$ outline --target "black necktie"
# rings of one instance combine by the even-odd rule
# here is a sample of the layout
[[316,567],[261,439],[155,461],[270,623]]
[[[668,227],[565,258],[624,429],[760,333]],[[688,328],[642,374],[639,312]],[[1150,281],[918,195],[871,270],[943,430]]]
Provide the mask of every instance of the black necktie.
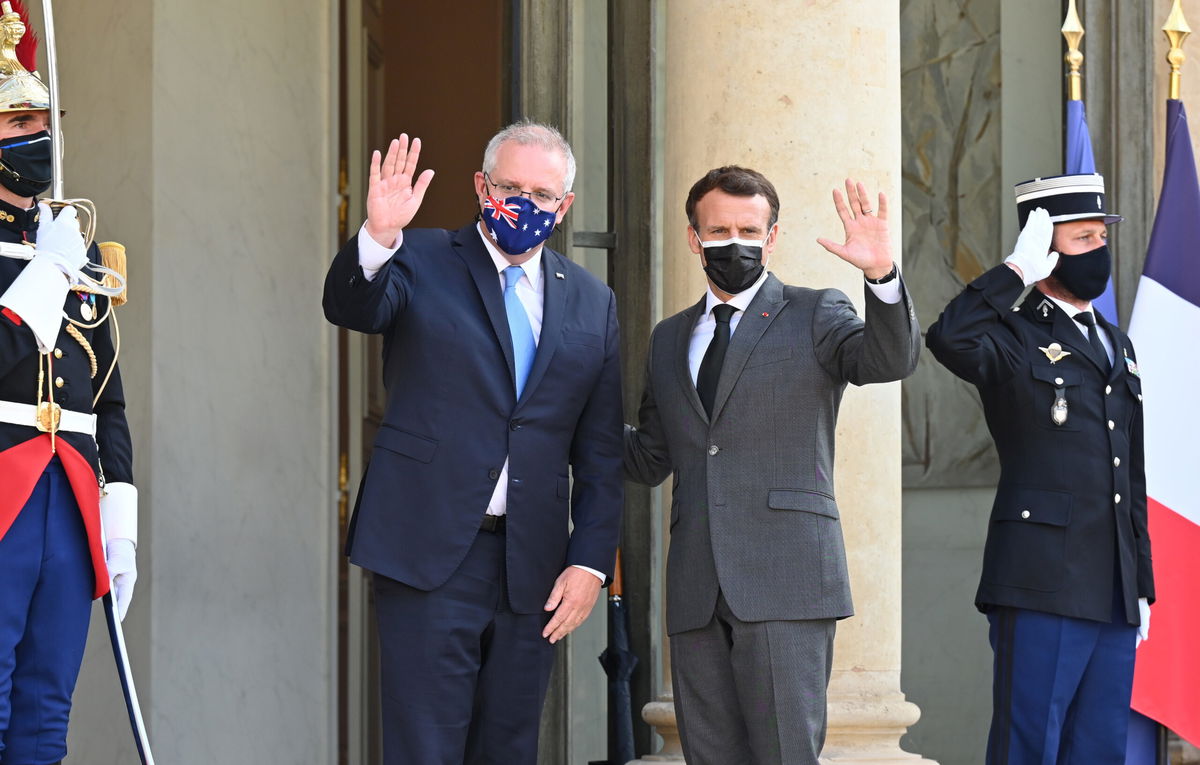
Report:
[[699,397],[707,413],[711,417],[721,370],[730,341],[731,328],[730,319],[737,309],[730,305],[723,303],[713,307],[713,312],[716,323],[712,340],[706,351],[699,369],[696,383]]
[[1085,311],[1081,311],[1074,316],[1075,321],[1087,327],[1089,341],[1098,360],[1102,362],[1102,367],[1106,370],[1110,368],[1110,365],[1107,352],[1101,340],[1094,316],[1091,312]]

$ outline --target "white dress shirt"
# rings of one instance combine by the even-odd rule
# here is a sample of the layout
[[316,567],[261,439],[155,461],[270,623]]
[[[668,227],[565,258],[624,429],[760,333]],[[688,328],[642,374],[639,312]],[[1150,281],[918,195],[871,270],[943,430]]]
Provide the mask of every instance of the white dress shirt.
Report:
[[[542,246],[538,245],[532,257],[520,265],[524,272],[516,287],[517,296],[526,311],[534,337],[535,347],[539,343],[543,320],[544,286],[541,268]],[[394,248],[385,248],[378,244],[366,231],[365,222],[358,236],[359,260],[367,279],[372,280],[403,242],[403,233],[398,237]],[[509,462],[507,455],[486,510],[486,514],[501,516],[506,514]],[[497,270],[498,283],[502,293],[506,287],[505,269],[513,265],[484,234],[481,226],[477,224],[477,231],[484,246]],[[585,566],[576,566],[594,575],[603,582],[606,578],[603,573]]]
[[[1053,297],[1049,298],[1072,319],[1072,325],[1078,329],[1086,342],[1090,343],[1087,326],[1075,321],[1076,316],[1082,313],[1093,313],[1093,318],[1096,318],[1090,302],[1087,308],[1081,310],[1066,302]],[[1110,366],[1115,362],[1115,353],[1112,341],[1108,333],[1100,323],[1096,322],[1098,334],[1107,354]]]
[[[706,292],[705,311],[697,321],[692,333],[689,345],[688,356],[689,369],[693,383],[697,382],[699,369],[715,331],[716,321],[712,309],[723,301],[714,294],[710,285]],[[727,303],[737,309],[730,319],[730,332],[731,338],[737,327],[742,316],[767,278],[768,272],[764,270],[759,279],[747,289],[733,296]],[[883,303],[894,304],[901,300],[900,278],[897,273],[897,277],[883,284],[865,283]]]

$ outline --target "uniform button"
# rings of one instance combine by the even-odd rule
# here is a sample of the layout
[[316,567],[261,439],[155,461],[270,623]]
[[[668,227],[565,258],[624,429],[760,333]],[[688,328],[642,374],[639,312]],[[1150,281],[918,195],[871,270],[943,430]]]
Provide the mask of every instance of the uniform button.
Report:
[[1062,377],[1058,377],[1056,378],[1055,379],[1055,384],[1058,385],[1062,385],[1064,381]]
[[1115,422],[1111,420],[1107,420],[1107,426],[1110,431],[1114,429],[1115,427]]
[[1112,390],[1111,385],[1106,385],[1105,392],[1106,395],[1110,395]]
[[717,445],[711,445],[708,450],[709,456],[713,456],[717,455],[720,449]]
[[55,348],[53,352],[55,358],[57,359],[61,359],[63,355],[61,349]]
[[1023,510],[1021,513],[1021,518],[1023,519],[1027,519],[1029,518],[1031,514],[1029,510]]
[[1121,495],[1118,493],[1114,495],[1114,502],[1115,504],[1119,504],[1121,500]]
[[517,420],[512,420],[509,424],[510,430],[515,431],[520,429],[521,427]]
[[493,480],[497,480],[500,475],[500,471],[496,469],[491,469],[488,473],[489,479]]
[[1120,458],[1118,457],[1117,457],[1113,459],[1113,463],[1114,467],[1119,467],[1121,462]]
[[62,388],[65,383],[62,377],[57,377],[54,384],[58,388]]

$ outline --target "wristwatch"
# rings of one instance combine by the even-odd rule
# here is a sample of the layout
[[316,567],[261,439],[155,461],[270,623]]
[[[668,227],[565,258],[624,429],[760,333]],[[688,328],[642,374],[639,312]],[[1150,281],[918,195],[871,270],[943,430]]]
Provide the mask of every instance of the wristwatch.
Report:
[[878,279],[867,278],[864,273],[864,278],[869,284],[881,285],[889,282],[895,279],[898,275],[898,267],[894,262],[892,269],[884,276]]

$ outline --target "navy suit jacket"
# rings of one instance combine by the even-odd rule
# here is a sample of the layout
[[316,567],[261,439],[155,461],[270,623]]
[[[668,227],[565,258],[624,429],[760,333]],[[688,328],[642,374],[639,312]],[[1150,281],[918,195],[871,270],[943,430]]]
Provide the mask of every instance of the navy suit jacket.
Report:
[[454,232],[437,229],[407,229],[401,249],[370,282],[359,267],[356,236],[337,254],[326,279],[323,303],[327,319],[341,327],[384,335],[383,370],[388,402],[351,520],[347,549],[353,563],[425,591],[444,584],[464,559],[478,530],[507,454],[509,463],[506,570],[511,604],[518,614],[541,611],[557,577],[567,565],[582,565],[612,575],[623,503],[621,382],[615,298],[611,289],[559,253],[543,248],[544,315],[537,353],[520,401],[515,397],[512,345],[498,272],[474,224]]

